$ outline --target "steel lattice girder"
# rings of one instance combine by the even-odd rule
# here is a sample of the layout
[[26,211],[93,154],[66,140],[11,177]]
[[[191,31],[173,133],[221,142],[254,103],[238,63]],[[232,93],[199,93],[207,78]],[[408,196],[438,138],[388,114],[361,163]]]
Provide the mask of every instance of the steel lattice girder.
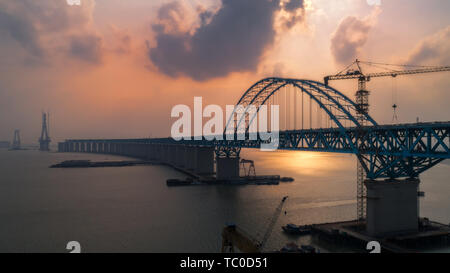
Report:
[[[450,122],[443,122],[439,123],[429,123],[377,126],[370,126],[359,128],[347,128],[344,133],[338,128],[288,131],[279,132],[279,150],[289,150],[325,152],[356,154],[366,170],[367,177],[371,179],[382,178],[392,178],[415,177],[444,160],[450,158]],[[217,156],[238,157],[242,148],[260,148],[262,143],[267,143],[271,141],[250,140],[247,134],[246,140],[215,140],[211,141],[205,139],[201,140],[186,140],[176,141],[170,138],[153,139],[87,140],[67,140],[67,142],[85,142],[146,143],[179,144],[216,147]],[[236,134],[232,139],[237,139]]]

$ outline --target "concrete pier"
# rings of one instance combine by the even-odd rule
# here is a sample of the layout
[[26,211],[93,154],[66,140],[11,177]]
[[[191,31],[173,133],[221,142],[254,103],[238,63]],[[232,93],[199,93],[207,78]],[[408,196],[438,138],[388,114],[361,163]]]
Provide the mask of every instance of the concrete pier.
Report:
[[217,180],[230,180],[239,179],[240,176],[239,171],[239,162],[240,158],[238,157],[233,158],[227,157],[222,157],[224,158],[217,157],[216,160],[217,164],[216,165],[216,176]]
[[177,151],[177,145],[169,145],[168,148],[168,163],[174,165],[176,165]]
[[185,146],[184,163],[185,169],[189,170],[190,171],[194,171],[196,168],[197,155],[196,151],[196,147],[192,146]]
[[200,147],[195,147],[196,153],[195,170],[193,171],[197,174],[202,175],[206,175],[213,174],[214,172],[214,147],[198,146]]
[[367,188],[367,233],[371,236],[381,236],[392,235],[401,233],[418,232],[418,220],[419,216],[418,203],[418,188],[420,180],[416,178],[415,179],[378,181],[370,180],[364,181]]
[[175,164],[177,167],[184,168],[185,164],[185,157],[186,149],[184,145],[177,145],[176,148],[176,153]]

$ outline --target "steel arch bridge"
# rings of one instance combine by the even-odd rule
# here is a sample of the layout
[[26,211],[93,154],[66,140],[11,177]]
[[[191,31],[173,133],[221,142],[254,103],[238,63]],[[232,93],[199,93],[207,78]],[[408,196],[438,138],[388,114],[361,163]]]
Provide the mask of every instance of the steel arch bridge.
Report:
[[[251,139],[249,129],[259,111],[260,106],[270,104],[270,100],[285,87],[289,86],[294,88],[295,92],[305,95],[318,106],[320,110],[330,118],[330,126],[319,128],[298,128],[279,130],[278,149],[285,150],[310,151],[355,154],[365,170],[368,179],[380,179],[387,178],[391,179],[415,177],[446,159],[450,159],[450,122],[441,122],[387,125],[378,125],[374,119],[368,114],[361,115],[357,105],[350,99],[338,90],[319,82],[308,80],[273,78],[266,78],[254,84],[245,92],[236,105],[223,134],[216,136],[203,137],[199,140],[184,140],[177,141],[171,138],[150,139],[74,140],[66,140],[70,142],[82,142],[149,143],[176,144],[206,146],[215,147],[216,155],[220,157],[238,157],[242,148],[259,148],[270,141],[259,139]],[[244,128],[244,140],[239,140],[238,135],[240,126]],[[258,110],[245,116],[245,112],[253,105]],[[244,115],[238,114],[243,109]]]
[[[320,107],[321,111],[325,112],[336,127],[316,129],[286,130],[280,131],[279,144],[279,149],[344,153],[356,154],[363,166],[369,179],[412,177],[417,177],[423,172],[450,157],[450,122],[438,123],[414,124],[379,126],[373,118],[366,113],[362,114],[355,102],[337,90],[320,82],[309,80],[274,78],[266,78],[252,85],[240,98],[233,113],[229,118],[224,134],[230,131],[237,135],[238,128],[244,127],[248,137],[250,127],[258,113],[261,106],[267,104],[272,97],[284,87],[293,86],[296,91],[306,95]],[[260,140],[228,141],[224,140],[215,142],[217,155],[222,157],[239,156],[241,148],[258,148],[264,142]],[[256,106],[256,112],[249,113],[250,106]],[[351,124],[344,127],[344,121]],[[362,126],[363,122],[368,126]]]

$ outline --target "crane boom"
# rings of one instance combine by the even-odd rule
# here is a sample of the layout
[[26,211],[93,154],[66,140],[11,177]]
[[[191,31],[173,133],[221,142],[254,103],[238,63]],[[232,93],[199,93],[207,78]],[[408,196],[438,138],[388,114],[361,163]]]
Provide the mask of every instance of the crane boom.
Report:
[[227,226],[223,229],[222,236],[222,251],[223,253],[228,251],[233,252],[235,247],[241,251],[245,253],[255,253],[262,252],[266,243],[267,242],[280,215],[284,204],[288,197],[286,196],[282,198],[280,203],[276,209],[272,217],[268,227],[261,241],[259,241],[248,234],[243,230],[239,228],[233,224]]
[[328,85],[330,81],[335,80],[358,79],[366,81],[370,81],[371,78],[380,77],[396,77],[402,75],[408,75],[428,73],[441,72],[446,71],[450,71],[450,66],[445,66],[441,67],[433,67],[417,69],[401,70],[396,71],[396,70],[391,71],[387,72],[380,72],[376,73],[364,74],[358,70],[354,71],[350,71],[345,74],[340,74],[328,76],[327,75],[324,79],[325,84]]
[[270,222],[265,234],[264,235],[259,246],[260,249],[263,249],[268,240],[269,239],[275,225],[280,215],[284,204],[288,197],[288,196],[283,197],[283,198],[278,206],[275,211]]

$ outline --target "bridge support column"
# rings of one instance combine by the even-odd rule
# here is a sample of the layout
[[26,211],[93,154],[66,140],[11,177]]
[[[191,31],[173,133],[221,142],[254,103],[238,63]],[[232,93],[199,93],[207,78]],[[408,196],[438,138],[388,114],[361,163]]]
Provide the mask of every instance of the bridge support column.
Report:
[[149,160],[151,159],[152,151],[152,145],[150,143],[146,143],[145,145],[144,143],[144,158],[145,160]]
[[416,178],[402,180],[390,180],[382,181],[366,180],[365,184],[367,188],[367,231],[370,236],[381,236],[409,232],[418,232],[418,226],[419,211],[418,204],[418,188],[420,180]]
[[126,144],[124,143],[120,143],[119,146],[119,155],[124,156],[126,155]]
[[196,174],[205,175],[209,175],[214,173],[214,147],[208,147],[204,146],[206,147],[195,147],[196,151],[195,172]]
[[87,142],[86,145],[86,151],[87,153],[91,153],[92,149],[91,150],[92,145],[91,147],[91,142]]
[[118,143],[118,155],[119,155],[123,156],[124,154],[124,144],[122,143]]
[[127,148],[128,152],[127,155],[131,157],[134,157],[135,155],[136,146],[135,143],[130,143],[126,146],[128,146],[128,150]]
[[146,153],[146,144],[138,144],[137,147],[138,151],[137,149],[137,154],[138,158],[145,159],[146,159],[147,154]]
[[158,151],[158,147],[159,145],[154,143],[150,143],[149,145],[148,143],[148,158],[149,160],[158,161],[159,159]]
[[235,180],[240,178],[239,169],[239,162],[240,158],[238,157],[226,157],[222,158],[218,157],[216,159],[217,164],[216,167],[216,176],[217,180]]
[[185,167],[185,156],[186,150],[185,145],[177,145],[176,148],[176,157],[175,162],[176,160],[176,166],[181,168]]
[[192,171],[195,171],[196,169],[197,155],[196,151],[196,147],[192,146],[185,146],[184,165],[185,169]]
[[161,147],[161,162],[164,163],[169,163],[169,145],[165,144],[162,144]]
[[116,143],[110,143],[109,147],[110,151],[109,150],[110,154],[114,154],[115,156],[116,152]]
[[168,163],[172,165],[176,165],[177,151],[177,145],[169,145],[168,148]]

